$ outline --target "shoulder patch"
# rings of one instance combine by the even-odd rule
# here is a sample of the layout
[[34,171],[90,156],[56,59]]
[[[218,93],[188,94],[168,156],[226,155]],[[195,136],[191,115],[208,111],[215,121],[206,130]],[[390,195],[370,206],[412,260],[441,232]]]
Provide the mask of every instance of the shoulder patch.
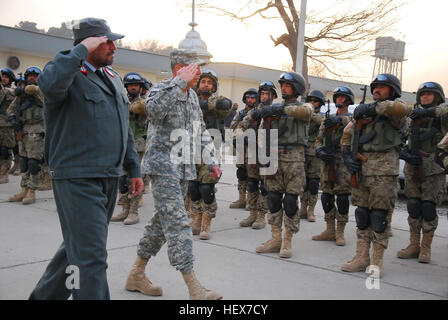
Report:
[[88,74],[88,70],[87,69],[83,64],[80,69],[80,72],[84,74]]
[[107,66],[103,68],[106,73],[113,78],[114,78],[116,73],[110,66]]

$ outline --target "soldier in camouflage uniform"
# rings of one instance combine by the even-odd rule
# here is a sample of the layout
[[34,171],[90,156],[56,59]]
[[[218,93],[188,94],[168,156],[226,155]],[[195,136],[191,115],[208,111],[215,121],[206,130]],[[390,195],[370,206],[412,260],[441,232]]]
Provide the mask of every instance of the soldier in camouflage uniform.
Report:
[[340,144],[344,128],[351,120],[352,116],[348,111],[348,106],[354,104],[354,96],[353,92],[349,87],[341,86],[335,89],[333,95],[333,101],[337,108],[336,116],[328,116],[322,123],[320,127],[316,142],[316,155],[324,162],[321,173],[322,191],[321,200],[323,209],[325,213],[326,229],[320,234],[312,237],[313,240],[324,241],[336,241],[336,245],[343,246],[346,244],[344,237],[345,226],[348,221],[349,208],[350,206],[349,198],[351,190],[350,183],[350,175],[343,161]]
[[[123,82],[128,94],[129,102],[130,100],[129,111],[129,124],[133,133],[135,147],[139,157],[139,161],[141,161],[145,150],[146,138],[146,128],[147,118],[145,109],[146,105],[146,101],[140,96],[140,94],[144,85],[144,80],[138,73],[130,72],[124,76]],[[123,221],[125,225],[131,225],[139,222],[138,211],[139,206],[143,199],[143,193],[134,197],[130,191],[128,174],[126,174],[120,177],[119,187],[120,193],[120,201],[123,208],[119,214],[112,217],[110,221]]]
[[[268,219],[272,232],[272,238],[266,242],[256,247],[256,253],[280,252],[280,257],[287,258],[292,257],[291,243],[293,234],[299,232],[300,219],[298,212],[298,198],[304,190],[306,179],[304,167],[305,161],[305,150],[308,140],[309,123],[313,112],[313,107],[308,103],[302,104],[297,100],[305,91],[306,87],[304,77],[294,72],[289,72],[281,75],[279,80],[284,103],[267,106],[252,113],[252,119],[256,121],[263,117],[263,124],[266,129],[270,120],[270,129],[278,129],[278,167],[275,174],[271,176],[266,176],[265,186],[268,191],[268,205],[270,213]],[[283,222],[285,226],[285,233],[282,240],[282,226]]]
[[[409,214],[408,221],[410,229],[410,243],[406,248],[399,251],[396,256],[403,259],[416,258],[422,263],[429,263],[431,259],[431,246],[434,234],[438,224],[438,219],[436,207],[440,205],[446,193],[445,170],[439,155],[444,153],[439,151],[437,145],[448,131],[448,106],[445,102],[445,97],[442,86],[435,82],[426,82],[421,84],[417,92],[417,105],[410,115],[411,122],[408,132],[408,147],[401,150],[400,157],[406,161],[404,170],[405,178],[405,194],[408,199],[407,208]],[[423,234],[420,245],[421,232]]]
[[[217,178],[222,174],[214,155],[215,151],[211,137],[205,127],[197,96],[193,89],[196,85],[201,74],[199,66],[200,62],[196,52],[189,50],[173,50],[170,55],[173,78],[165,80],[154,87],[150,92],[146,108],[149,120],[147,147],[142,162],[142,171],[150,175],[155,209],[153,217],[145,227],[143,238],[139,242],[136,260],[126,282],[126,289],[132,291],[139,291],[148,295],[162,295],[162,289],[151,284],[145,275],[144,271],[149,259],[157,254],[165,242],[168,242],[168,254],[171,265],[181,272],[189,290],[191,299],[221,299],[222,295],[204,288],[197,279],[193,270],[192,233],[184,205],[184,198],[186,194],[189,180],[196,179],[195,161],[197,154],[193,153],[203,150],[205,154],[210,155],[208,160],[210,173],[213,177]],[[175,157],[179,153],[173,152],[179,143],[170,138],[177,128],[181,138],[183,155],[181,159]],[[200,125],[201,142],[197,149],[194,145],[193,129],[195,125]]]
[[[341,142],[344,161],[351,175],[352,195],[352,204],[356,206],[355,215],[357,227],[357,245],[355,257],[350,261],[342,265],[341,270],[348,272],[364,272],[370,264],[369,273],[373,272],[373,276],[381,277],[383,272],[383,259],[384,251],[387,247],[389,235],[386,231],[388,223],[387,217],[388,213],[393,210],[397,196],[399,165],[399,155],[398,148],[401,143],[401,130],[412,108],[399,98],[401,94],[401,83],[398,78],[390,74],[378,74],[370,84],[372,96],[375,102],[371,104],[361,104],[354,111],[354,121],[347,125]],[[371,242],[373,246],[372,258],[369,256]]]
[[[199,234],[200,240],[210,240],[211,220],[216,217],[217,205],[215,193],[217,191],[216,186],[220,179],[212,178],[209,173],[209,169],[208,164],[202,163],[196,164],[197,179],[189,181],[188,190],[188,197],[190,200],[190,215],[192,219],[191,223],[193,235]],[[224,120],[228,114],[232,106],[231,100],[222,96],[217,96],[218,82],[218,78],[215,72],[211,70],[204,70],[201,75],[197,84],[197,93],[207,131],[213,129],[218,130],[222,138],[224,138]],[[216,151],[220,150],[222,144],[218,142],[219,139],[214,141]]]
[[323,120],[323,115],[320,114],[321,106],[325,104],[325,95],[320,90],[314,90],[306,97],[306,102],[309,102],[313,106],[314,110],[310,123],[308,144],[305,150],[305,170],[307,183],[304,191],[300,198],[300,207],[299,214],[301,219],[306,219],[311,222],[315,221],[314,209],[317,202],[320,178],[320,174],[322,161],[316,157],[316,149],[315,144],[319,128]]
[[14,74],[11,70],[7,68],[3,68],[0,72],[1,72],[1,86],[4,87],[8,88],[12,88],[15,81],[17,80]]
[[0,86],[0,184],[8,183],[8,170],[10,169],[11,161],[11,149],[16,145],[14,129],[11,123],[7,121],[7,110],[10,105],[15,98],[14,91],[10,86],[11,79],[8,73],[2,69],[2,83]]
[[22,177],[21,182],[22,191],[19,193],[10,197],[7,201],[14,202],[21,202],[24,204],[30,204],[35,202],[35,192],[41,184],[41,166],[43,162],[44,152],[44,137],[45,135],[43,117],[43,97],[37,84],[37,80],[41,72],[40,68],[34,67],[29,67],[24,74],[25,82],[15,89],[16,98],[8,109],[8,120],[16,130],[20,132],[21,139],[19,141],[19,154],[20,158],[19,162]]
[[[257,162],[256,164],[248,163],[246,167],[246,170],[248,178],[248,191],[247,198],[249,205],[250,214],[247,218],[240,222],[240,227],[252,227],[252,229],[261,229],[265,227],[265,216],[268,211],[267,194],[268,193],[265,187],[265,177],[260,175],[260,166]],[[264,81],[260,83],[258,90],[258,101],[260,102],[257,108],[254,108],[249,111],[244,119],[238,124],[237,129],[242,129],[243,132],[249,129],[256,131],[254,137],[257,137],[258,133],[259,121],[252,120],[252,112],[257,109],[261,109],[266,106],[270,106],[274,99],[278,98],[275,86],[271,81]]]
[[[248,177],[247,172],[246,163],[237,163],[236,165],[237,169],[236,174],[238,182],[238,187],[239,198],[235,201],[228,206],[233,209],[240,208],[245,208],[248,204],[246,195],[248,183]],[[254,88],[250,88],[243,93],[242,101],[245,105],[244,109],[237,111],[229,127],[231,130],[235,130],[239,124],[247,115],[249,111],[255,107],[257,101],[258,91]],[[244,157],[246,160],[246,155]]]

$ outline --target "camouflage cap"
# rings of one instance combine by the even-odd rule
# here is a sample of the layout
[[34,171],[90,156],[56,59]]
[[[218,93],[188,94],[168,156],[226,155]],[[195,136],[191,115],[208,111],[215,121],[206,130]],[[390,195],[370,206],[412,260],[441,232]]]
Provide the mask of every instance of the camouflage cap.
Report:
[[171,66],[175,66],[175,65],[183,63],[188,65],[189,64],[195,64],[201,66],[205,64],[206,62],[199,57],[196,51],[188,49],[174,49],[170,54]]
[[104,19],[92,18],[84,18],[77,22],[73,27],[74,41],[74,45],[76,45],[86,38],[91,37],[107,36],[108,40],[114,41],[120,39],[124,37],[124,35],[113,33],[107,23]]

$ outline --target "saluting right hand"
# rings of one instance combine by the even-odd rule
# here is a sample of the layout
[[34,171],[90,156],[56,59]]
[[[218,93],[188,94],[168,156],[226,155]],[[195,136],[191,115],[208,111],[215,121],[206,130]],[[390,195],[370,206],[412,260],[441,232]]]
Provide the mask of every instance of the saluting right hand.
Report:
[[187,82],[187,85],[188,87],[197,76],[198,71],[199,67],[198,66],[194,64],[190,64],[190,65],[180,68],[176,75]]
[[89,54],[92,52],[100,45],[107,42],[107,40],[108,40],[106,36],[103,36],[99,37],[89,37],[80,42],[88,49]]

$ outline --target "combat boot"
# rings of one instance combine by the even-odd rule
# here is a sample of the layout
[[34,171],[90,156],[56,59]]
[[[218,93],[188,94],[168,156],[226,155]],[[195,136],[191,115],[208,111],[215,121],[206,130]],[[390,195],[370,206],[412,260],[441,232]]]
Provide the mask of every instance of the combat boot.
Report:
[[345,246],[346,244],[346,242],[344,236],[344,232],[346,224],[347,223],[343,222],[338,221],[337,223],[335,237],[337,247],[338,246]]
[[123,203],[122,207],[122,211],[117,215],[111,217],[111,221],[114,222],[120,221],[124,221],[127,217],[129,215],[130,205],[129,201],[127,201]]
[[285,233],[283,238],[280,251],[280,255],[278,255],[282,258],[290,258],[292,255],[291,245],[291,241],[293,236],[293,232],[290,228],[286,227]]
[[147,278],[144,272],[147,264],[147,260],[145,260],[137,256],[133,266],[129,274],[126,282],[125,289],[129,291],[138,291],[146,295],[153,296],[161,296],[163,292],[162,288],[158,286],[153,285],[151,281]]
[[210,238],[211,221],[212,219],[208,214],[204,213],[202,214],[201,227],[201,231],[199,237],[202,240],[209,240]]
[[122,206],[126,203],[128,199],[127,198],[127,194],[123,194],[119,193],[119,198],[117,202],[117,205],[121,205]]
[[370,256],[369,258],[370,243],[362,239],[358,239],[357,242],[356,254],[354,258],[350,261],[346,263],[341,266],[341,270],[347,272],[365,272],[367,267],[370,265]]
[[8,169],[7,165],[2,165],[0,168],[0,184],[4,184],[9,182],[8,173]]
[[308,215],[307,211],[308,203],[308,193],[306,192],[304,192],[302,196],[300,198],[300,206],[299,213],[300,219],[307,219]]
[[188,273],[181,273],[188,288],[190,300],[220,300],[224,297],[220,293],[212,291],[203,287],[197,279],[194,272],[192,271]]
[[420,249],[420,233],[418,233],[410,232],[410,243],[405,249],[401,249],[398,253],[397,251],[397,257],[403,259],[417,258],[419,257]]
[[314,211],[317,200],[317,195],[313,196],[314,195],[310,195],[308,198],[307,219],[309,222],[315,222],[316,218],[315,217]]
[[272,225],[271,224],[271,228],[272,238],[267,241],[256,247],[256,252],[259,253],[271,253],[280,252],[281,247],[282,243],[282,229],[279,227]]
[[150,180],[149,178],[145,178],[144,181],[144,189],[143,193],[145,194],[148,194],[150,191]]
[[22,203],[22,204],[27,205],[27,204],[31,204],[35,203],[36,200],[35,195],[35,190],[33,189],[28,189],[28,191],[25,197],[23,198]]
[[190,211],[191,221],[190,220],[190,225],[192,228],[192,234],[195,235],[199,235],[201,229],[202,219],[202,214],[194,212],[195,211]]
[[24,187],[26,188],[22,188],[22,191],[19,193],[12,196],[7,200],[10,202],[22,202],[22,201],[25,197],[28,192],[28,188]]
[[252,210],[247,218],[245,219],[240,222],[240,227],[248,227],[252,226],[252,224],[256,221],[257,217],[257,212],[256,210]]
[[42,173],[42,183],[37,190],[42,191],[52,190],[52,185],[50,176],[47,171],[43,172]]
[[374,242],[373,243],[373,249],[371,261],[371,265],[376,266],[378,269],[378,274],[379,278],[381,278],[383,274],[383,262],[384,250],[385,250],[384,246],[378,243]]
[[129,213],[124,222],[125,225],[131,225],[136,224],[139,222],[139,218],[138,213],[139,202],[134,199],[131,199],[129,207]]
[[229,205],[229,208],[235,209],[238,208],[245,208],[246,206],[246,191],[242,189],[239,189],[239,199],[233,202]]
[[252,225],[252,229],[262,229],[264,228],[266,223],[265,220],[265,214],[266,213],[258,211],[257,216],[255,221]]
[[312,240],[321,241],[334,241],[336,240],[335,227],[335,221],[333,218],[332,220],[326,221],[326,230],[324,230],[321,234],[313,236],[312,235]]
[[431,246],[433,238],[433,235],[432,235],[428,233],[423,233],[420,251],[420,253],[418,257],[418,261],[421,263],[430,263],[431,257]]
[[143,206],[143,197],[141,197],[138,203],[138,206],[139,208]]

